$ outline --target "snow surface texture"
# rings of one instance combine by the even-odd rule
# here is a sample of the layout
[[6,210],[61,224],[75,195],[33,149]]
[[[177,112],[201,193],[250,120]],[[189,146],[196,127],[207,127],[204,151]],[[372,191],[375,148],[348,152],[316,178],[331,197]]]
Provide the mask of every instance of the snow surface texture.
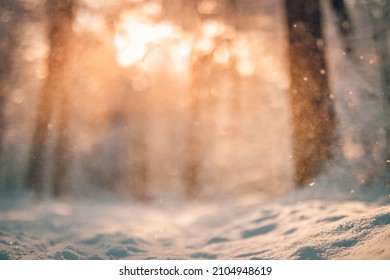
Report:
[[178,203],[158,202],[147,204],[130,201],[98,201],[90,202],[82,201],[69,203],[48,201],[39,204],[23,202],[22,206],[15,206],[14,202],[1,200],[2,210],[0,214],[0,259],[390,259],[390,205],[382,205],[358,201],[348,201],[344,202],[310,199],[303,201],[288,198],[260,199],[256,200],[243,198],[226,201],[185,201]]
[[[373,56],[364,48],[373,49],[371,45],[360,44],[358,50],[368,54],[361,58],[364,68],[361,74],[345,55],[330,15],[326,17],[328,43],[330,80],[335,97],[336,109],[340,123],[338,130],[346,160],[340,165],[334,166],[308,186],[309,195],[295,191],[283,197],[262,198],[256,193],[249,199],[239,196],[230,199],[189,201],[168,199],[146,204],[130,200],[93,200],[45,201],[38,203],[28,200],[17,201],[0,196],[0,259],[390,259],[390,191],[382,187],[381,176],[373,176],[370,172],[384,169],[382,154],[384,143],[382,98],[379,94],[373,95],[371,91],[378,93],[378,76],[370,62]],[[365,25],[364,17],[354,14],[357,23]],[[369,186],[359,188],[359,181],[367,181]],[[370,150],[375,157],[368,157],[363,150]],[[370,86],[365,87],[365,79]],[[372,177],[376,180],[365,180]]]

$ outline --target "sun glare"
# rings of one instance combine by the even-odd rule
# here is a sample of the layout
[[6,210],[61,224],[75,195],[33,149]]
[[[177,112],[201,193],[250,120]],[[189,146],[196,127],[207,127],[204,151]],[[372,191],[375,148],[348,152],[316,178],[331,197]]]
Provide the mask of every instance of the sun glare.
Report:
[[171,37],[172,33],[174,32],[174,28],[171,24],[163,23],[155,24],[151,21],[131,15],[124,15],[117,27],[114,41],[118,50],[117,59],[118,63],[123,66],[129,66],[141,61],[144,59],[150,49],[159,45],[165,40]]
[[215,61],[216,62],[222,65],[228,65],[231,55],[229,47],[227,45],[223,45],[216,49],[216,50],[214,53],[213,57]]
[[211,14],[215,12],[217,8],[218,5],[216,0],[203,0],[198,2],[197,8],[199,12],[199,13],[204,14]]
[[202,32],[205,36],[210,37],[215,37],[219,36],[223,34],[226,28],[223,22],[222,22],[218,20],[206,20],[202,25]]
[[[218,18],[202,20],[197,29],[187,30],[170,21],[158,21],[155,16],[161,13],[161,6],[151,5],[138,12],[132,11],[124,12],[116,24],[114,40],[117,51],[116,57],[118,64],[125,67],[139,66],[151,73],[161,67],[175,75],[185,76],[189,74],[192,59],[211,55],[214,63],[226,67],[231,67],[241,76],[248,77],[256,74],[257,64],[254,60],[256,45],[245,32],[238,33],[234,28]],[[211,13],[215,7],[216,1],[201,1],[199,8],[203,13]]]

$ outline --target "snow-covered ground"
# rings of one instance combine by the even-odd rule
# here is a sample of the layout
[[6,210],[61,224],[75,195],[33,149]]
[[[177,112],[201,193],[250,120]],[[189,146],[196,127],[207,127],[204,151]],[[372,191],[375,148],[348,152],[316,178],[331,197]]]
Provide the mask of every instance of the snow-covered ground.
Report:
[[46,201],[38,203],[26,200],[19,202],[2,200],[0,216],[0,259],[390,259],[390,208],[388,196],[381,203],[356,200],[341,201],[318,199],[300,199],[301,193],[272,199],[260,198],[233,198],[215,201],[204,199],[200,201],[158,201],[145,204],[139,202],[120,200],[80,200],[69,202]]
[[[160,190],[155,201],[143,203],[129,199],[101,198],[69,198],[62,201],[46,200],[37,203],[34,199],[14,199],[0,195],[0,259],[390,259],[390,190],[383,186],[385,167],[383,156],[385,142],[383,109],[376,63],[378,59],[373,52],[372,39],[360,40],[359,38],[370,38],[370,34],[356,34],[356,53],[361,54],[358,64],[346,56],[334,25],[334,18],[327,7],[326,32],[328,47],[330,82],[335,98],[340,148],[336,152],[343,155],[342,160],[310,184],[306,190],[291,190],[282,196],[266,196],[256,193],[244,194],[247,190],[242,187],[227,191],[226,184],[219,182],[218,193],[230,193],[224,198],[210,198],[202,197],[196,200],[160,197],[160,193],[168,193],[162,183],[156,184]],[[245,168],[268,174],[271,156],[263,156],[264,166],[245,164]],[[351,15],[356,19],[357,30],[366,30],[367,20],[356,12]],[[275,178],[276,182],[256,183],[268,191],[275,186],[281,189],[288,189]],[[279,143],[269,140],[270,145],[283,152]],[[265,123],[275,124],[275,119],[265,119]],[[277,164],[275,171],[284,170],[282,165]],[[227,172],[221,172],[221,177],[226,177]],[[163,165],[169,167],[164,157]],[[351,5],[359,2],[349,1]]]

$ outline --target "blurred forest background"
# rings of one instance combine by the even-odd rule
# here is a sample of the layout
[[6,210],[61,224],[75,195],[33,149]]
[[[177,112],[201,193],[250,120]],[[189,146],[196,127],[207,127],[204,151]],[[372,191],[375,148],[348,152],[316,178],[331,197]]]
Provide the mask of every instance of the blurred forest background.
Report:
[[163,195],[216,196],[257,191],[273,194],[286,192],[296,186],[313,186],[321,175],[351,177],[354,185],[380,185],[389,188],[390,136],[390,4],[388,0],[325,0],[321,1],[285,0],[116,0],[0,0],[0,195],[17,195],[28,192],[41,196],[88,195],[92,193],[112,193],[146,199]]

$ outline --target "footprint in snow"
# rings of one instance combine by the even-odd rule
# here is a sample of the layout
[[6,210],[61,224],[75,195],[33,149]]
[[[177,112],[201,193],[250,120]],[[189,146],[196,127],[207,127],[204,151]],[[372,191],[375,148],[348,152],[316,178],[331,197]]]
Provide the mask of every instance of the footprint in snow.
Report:
[[229,241],[228,239],[221,237],[217,237],[219,236],[215,237],[214,237],[209,240],[208,240],[207,244],[210,244],[221,243]]
[[264,221],[265,221],[276,218],[280,215],[277,213],[278,214],[270,215],[263,217],[257,219],[251,222],[251,223],[255,224],[260,223]]
[[297,228],[292,228],[283,233],[283,235],[288,235],[292,234],[297,231]]
[[346,217],[348,216],[342,215],[338,216],[335,216],[327,217],[323,219],[321,219],[317,221],[316,222],[316,223],[329,222],[333,222],[338,221],[345,218]]
[[347,239],[345,240],[340,240],[333,243],[333,246],[338,247],[352,247],[358,243],[358,240],[356,239]]
[[199,253],[195,253],[191,255],[192,258],[197,259],[210,259],[208,260],[216,259],[218,255],[214,254],[205,253],[201,252],[197,252]]
[[147,252],[134,246],[129,246],[125,247],[116,247],[109,249],[106,253],[107,256],[110,257],[119,259],[127,257],[134,254],[141,253]]
[[8,253],[4,250],[1,250],[0,253],[0,260],[10,260],[12,259]]
[[244,238],[249,238],[254,237],[259,235],[263,235],[268,233],[271,232],[276,229],[277,225],[275,224],[271,224],[257,228],[243,231],[241,235],[243,239]]
[[271,250],[261,250],[263,251],[259,251],[250,253],[246,253],[235,256],[235,258],[245,258],[254,256],[258,256],[259,255],[267,252]]
[[383,213],[374,217],[371,222],[373,224],[371,225],[378,226],[389,225],[390,223],[390,213]]
[[323,260],[322,253],[322,251],[318,248],[310,246],[306,246],[297,250],[291,257],[292,259],[305,260]]
[[126,245],[137,245],[137,241],[136,243],[135,239],[131,238],[127,238],[125,239],[120,241],[121,244]]
[[97,234],[97,235],[93,237],[82,241],[83,244],[90,245],[96,245],[98,244],[103,240],[104,236],[103,234]]

